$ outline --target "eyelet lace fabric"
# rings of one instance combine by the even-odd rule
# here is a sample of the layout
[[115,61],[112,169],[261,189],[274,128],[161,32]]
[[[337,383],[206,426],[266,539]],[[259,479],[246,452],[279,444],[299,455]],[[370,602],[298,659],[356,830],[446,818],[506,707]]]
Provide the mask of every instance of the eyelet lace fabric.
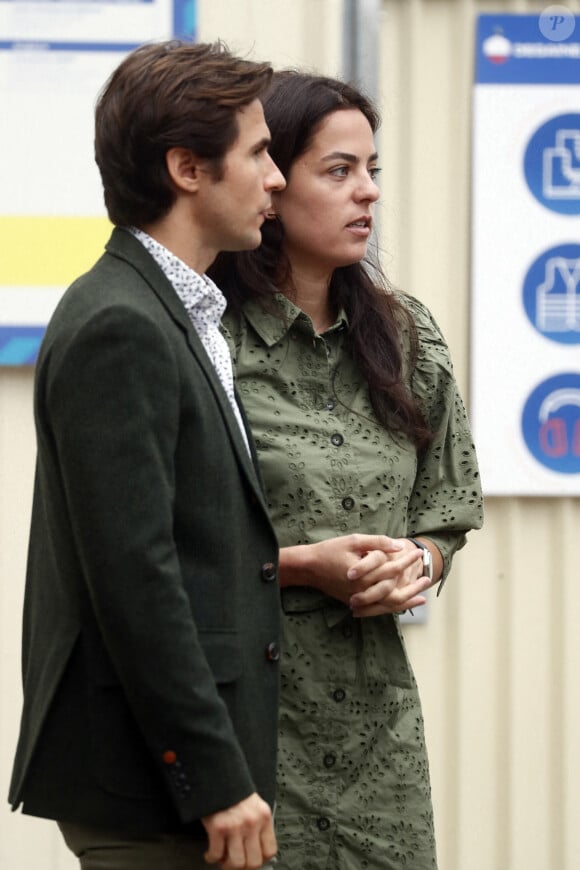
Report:
[[[456,385],[446,344],[428,310],[417,300],[403,296],[417,323],[420,344],[418,361],[410,375],[412,388],[423,402],[436,439],[420,460],[408,439],[384,429],[375,418],[365,384],[349,354],[348,325],[343,314],[322,336],[317,336],[308,317],[283,297],[279,297],[282,319],[249,302],[240,318],[227,314],[225,320],[233,357],[236,381],[255,438],[270,511],[281,546],[311,543],[354,532],[394,536],[423,535],[433,539],[443,554],[447,575],[454,552],[464,544],[467,530],[481,526],[482,506],[477,464],[465,409]],[[436,859],[428,764],[420,700],[396,617],[385,616],[354,620],[346,606],[310,588],[295,586],[283,590],[282,681],[276,826],[279,848],[278,870],[434,870]]]

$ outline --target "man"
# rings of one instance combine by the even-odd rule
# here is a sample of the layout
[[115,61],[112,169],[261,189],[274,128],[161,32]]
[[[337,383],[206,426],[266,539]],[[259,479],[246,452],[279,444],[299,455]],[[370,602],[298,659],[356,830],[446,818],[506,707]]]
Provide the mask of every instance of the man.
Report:
[[36,371],[35,406],[38,452],[25,601],[23,644],[24,711],[10,794],[11,804],[29,814],[55,819],[84,870],[191,870],[218,861],[225,870],[260,867],[276,853],[271,809],[274,797],[278,671],[277,545],[256,474],[253,449],[235,398],[230,357],[218,327],[225,300],[204,273],[219,251],[257,247],[273,190],[284,188],[284,181],[268,154],[269,137],[259,97],[271,79],[271,66],[236,59],[222,46],[170,42],[137,48],[114,72],[97,104],[95,146],[109,217],[116,227],[99,262],[67,290],[47,329]]

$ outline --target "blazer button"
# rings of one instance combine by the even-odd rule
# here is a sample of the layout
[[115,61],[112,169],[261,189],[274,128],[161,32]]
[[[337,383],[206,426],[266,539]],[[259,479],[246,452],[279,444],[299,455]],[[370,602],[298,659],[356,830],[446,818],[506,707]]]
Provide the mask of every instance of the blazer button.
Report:
[[162,757],[165,764],[168,765],[173,765],[177,762],[177,757],[176,753],[172,750],[168,750],[164,752]]
[[261,575],[263,580],[269,582],[274,582],[277,578],[276,565],[272,562],[268,562],[263,564],[261,570]]
[[268,660],[274,662],[279,660],[280,656],[280,652],[278,644],[272,641],[267,647],[266,652],[266,656]]

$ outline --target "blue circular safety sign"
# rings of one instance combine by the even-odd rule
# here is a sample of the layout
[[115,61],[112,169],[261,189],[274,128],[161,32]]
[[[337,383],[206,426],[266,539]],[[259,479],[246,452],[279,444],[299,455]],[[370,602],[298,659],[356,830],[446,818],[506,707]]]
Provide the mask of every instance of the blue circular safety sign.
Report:
[[522,433],[527,447],[536,460],[552,471],[564,474],[580,474],[580,372],[563,373],[545,380],[534,389],[525,404],[522,415]]
[[550,210],[567,215],[580,215],[580,113],[569,113],[556,116],[540,126],[532,136],[526,148],[524,160],[524,171],[527,183],[532,194],[540,203]]
[[564,344],[580,344],[580,244],[571,243],[554,247],[541,254],[531,265],[525,278],[523,289],[523,303],[528,319],[537,331],[550,340]]

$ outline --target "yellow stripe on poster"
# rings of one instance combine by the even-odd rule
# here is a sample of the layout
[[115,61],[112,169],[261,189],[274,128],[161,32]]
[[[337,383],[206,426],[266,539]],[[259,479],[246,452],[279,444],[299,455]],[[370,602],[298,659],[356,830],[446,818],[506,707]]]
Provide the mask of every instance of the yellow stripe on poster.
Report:
[[101,254],[112,228],[106,217],[53,217],[31,216],[0,216],[0,285],[17,286],[66,286],[81,274],[87,271]]

